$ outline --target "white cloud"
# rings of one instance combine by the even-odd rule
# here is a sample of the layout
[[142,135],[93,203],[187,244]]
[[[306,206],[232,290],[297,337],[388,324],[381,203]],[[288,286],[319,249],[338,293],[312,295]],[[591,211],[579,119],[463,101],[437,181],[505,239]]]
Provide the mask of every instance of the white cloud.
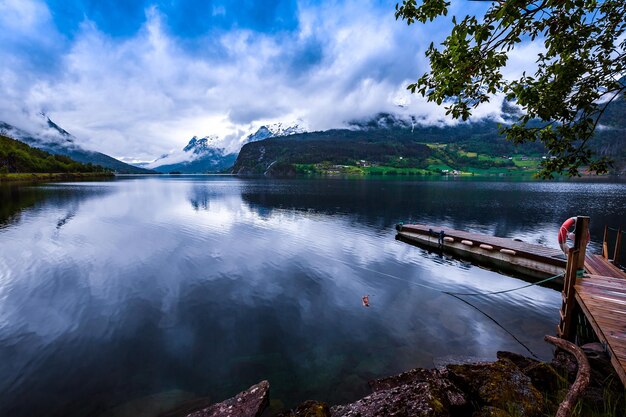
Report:
[[[436,29],[418,26],[409,27],[393,18],[393,4],[382,9],[370,2],[351,2],[317,6],[299,5],[299,29],[294,33],[261,34],[247,30],[234,30],[198,40],[193,48],[167,31],[166,20],[155,7],[146,8],[146,20],[141,29],[131,38],[112,38],[100,31],[92,21],[84,21],[74,39],[55,56],[57,70],[44,76],[28,69],[26,64],[14,61],[15,65],[0,69],[0,90],[6,93],[0,108],[0,119],[25,128],[24,109],[30,112],[46,110],[53,120],[76,136],[84,146],[118,157],[151,160],[173,149],[181,149],[192,136],[219,135],[225,148],[236,148],[243,136],[264,122],[303,119],[313,131],[344,126],[346,122],[384,112],[416,115],[423,123],[434,124],[449,123],[444,110],[415,95],[407,95],[405,86],[424,72],[427,64],[422,53],[432,40],[442,39],[448,29],[444,24]],[[63,39],[52,26],[50,14],[44,4],[33,0],[0,2],[0,11],[23,17],[18,29],[45,46],[48,39]],[[476,112],[477,117],[497,117],[500,103],[500,98]],[[2,58],[15,56],[11,50],[0,52]]]

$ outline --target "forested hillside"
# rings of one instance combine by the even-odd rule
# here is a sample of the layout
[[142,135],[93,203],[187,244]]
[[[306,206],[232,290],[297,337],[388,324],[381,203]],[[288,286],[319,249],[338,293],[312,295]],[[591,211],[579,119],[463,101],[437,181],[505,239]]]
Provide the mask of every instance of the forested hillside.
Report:
[[109,172],[111,171],[98,165],[88,164],[77,162],[66,156],[58,155],[53,155],[49,153],[29,146],[17,140],[1,135],[0,136],[0,173],[69,173],[102,172]]
[[[465,123],[442,127],[429,127],[400,120],[391,115],[383,114],[365,123],[355,123],[352,130],[334,130],[299,134],[286,137],[273,138],[246,144],[241,150],[233,169],[234,174],[250,175],[343,174],[366,175],[405,175],[409,174],[434,175],[443,173],[489,175],[531,175],[537,171],[540,163],[551,156],[540,143],[527,143],[517,146],[503,137],[499,132],[499,123],[492,121]],[[600,126],[589,144],[596,153],[610,157],[615,161],[613,173],[623,172],[626,166],[626,102],[618,101],[610,105]]]

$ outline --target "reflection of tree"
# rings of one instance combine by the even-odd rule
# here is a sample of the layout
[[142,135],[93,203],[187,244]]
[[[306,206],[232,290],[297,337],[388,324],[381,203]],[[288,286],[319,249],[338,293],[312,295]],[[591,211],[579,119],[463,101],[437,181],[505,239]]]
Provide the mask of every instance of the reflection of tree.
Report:
[[59,220],[59,227],[66,223],[75,213],[80,203],[86,199],[101,196],[110,189],[103,187],[83,187],[83,188],[55,186],[32,186],[14,185],[0,186],[0,228],[15,224],[19,222],[22,214],[25,210],[44,205],[48,205],[65,209],[69,207],[68,215]]
[[29,187],[9,186],[2,186],[0,189],[0,200],[3,204],[0,204],[0,227],[4,227],[10,224],[19,222],[21,211],[30,207],[45,199],[45,194],[41,189]]

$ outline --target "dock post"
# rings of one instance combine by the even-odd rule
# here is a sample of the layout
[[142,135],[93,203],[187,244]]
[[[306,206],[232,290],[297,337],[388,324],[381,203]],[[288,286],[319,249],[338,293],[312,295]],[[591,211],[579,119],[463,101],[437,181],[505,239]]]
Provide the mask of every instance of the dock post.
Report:
[[605,224],[604,232],[603,237],[602,251],[602,255],[605,259],[609,259],[608,256],[608,243],[607,239],[608,229],[608,225]]
[[579,257],[578,259],[577,270],[583,270],[585,261],[587,244],[587,238],[589,235],[589,224],[590,218],[587,216],[577,216],[574,247],[580,251]]
[[613,258],[613,264],[619,267],[620,263],[621,240],[622,234],[622,228],[623,227],[619,226],[617,233],[615,248]]
[[576,283],[577,275],[578,270],[583,270],[586,253],[589,217],[585,216],[578,216],[576,222],[576,227],[574,245],[568,252],[568,257],[563,289],[562,294],[562,304],[560,312],[560,322],[557,331],[558,337],[568,340],[572,340],[574,336],[572,330],[572,319],[575,302],[575,291],[574,287]]

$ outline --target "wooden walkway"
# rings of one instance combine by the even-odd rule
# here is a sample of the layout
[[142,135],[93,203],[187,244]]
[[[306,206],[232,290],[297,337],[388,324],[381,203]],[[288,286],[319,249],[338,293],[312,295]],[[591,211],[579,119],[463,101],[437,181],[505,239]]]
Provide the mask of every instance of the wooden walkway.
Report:
[[597,337],[605,346],[614,367],[622,382],[626,387],[626,273],[613,265],[600,255],[588,255],[585,259],[585,269],[587,273],[582,278],[578,278],[574,287],[575,291],[575,298],[577,303],[593,328]]
[[519,255],[532,259],[540,260],[543,262],[547,262],[564,267],[566,262],[566,259],[561,250],[515,240],[508,238],[504,238],[488,235],[468,232],[442,227],[433,228],[432,226],[417,224],[402,225],[402,232],[413,232],[425,234],[431,230],[436,233],[444,231],[445,236],[471,241],[476,245],[485,244],[492,246],[495,250],[506,249],[514,250]]
[[[398,232],[397,238],[416,245],[439,251],[470,260],[477,264],[490,267],[507,273],[520,274],[532,279],[542,279],[561,274],[565,271],[566,259],[561,250],[510,239],[440,227],[418,224],[396,225]],[[562,278],[556,280],[562,282]]]
[[[559,336],[572,340],[575,330],[572,321],[575,306],[578,306],[589,322],[600,342],[604,345],[614,367],[622,382],[626,387],[626,273],[615,266],[601,255],[585,255],[586,249],[582,236],[587,236],[589,218],[578,216],[577,221],[576,241],[575,247],[570,250],[570,260],[572,264],[567,266],[561,311],[561,321],[557,330]],[[479,261],[498,260],[512,266],[516,265],[527,269],[546,272],[550,268],[558,268],[562,271],[567,263],[560,250],[499,237],[461,231],[447,228],[416,224],[397,225],[398,235],[410,241],[454,252]],[[583,268],[583,258],[585,273],[578,279],[576,271]],[[446,241],[441,244],[441,230]]]

